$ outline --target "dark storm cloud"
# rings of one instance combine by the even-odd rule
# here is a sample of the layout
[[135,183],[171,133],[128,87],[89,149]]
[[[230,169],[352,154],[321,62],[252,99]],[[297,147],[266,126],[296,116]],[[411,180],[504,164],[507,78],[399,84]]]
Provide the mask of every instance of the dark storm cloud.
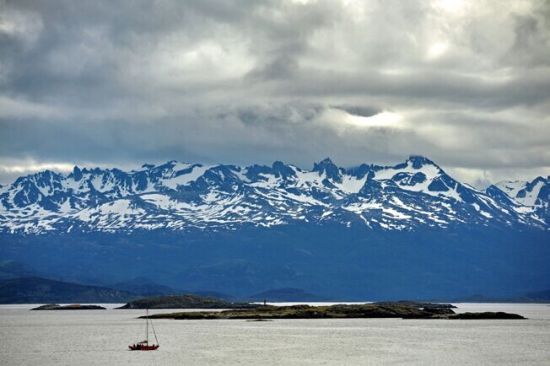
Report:
[[469,181],[549,173],[550,167],[550,4],[545,1],[471,1],[467,0],[401,1],[191,1],[85,1],[54,0],[50,1],[0,1],[0,181],[49,164],[64,169],[75,163],[128,166],[173,159],[208,162],[245,163],[284,160],[306,166],[328,154],[342,165],[370,162],[393,163],[410,154],[425,154]]

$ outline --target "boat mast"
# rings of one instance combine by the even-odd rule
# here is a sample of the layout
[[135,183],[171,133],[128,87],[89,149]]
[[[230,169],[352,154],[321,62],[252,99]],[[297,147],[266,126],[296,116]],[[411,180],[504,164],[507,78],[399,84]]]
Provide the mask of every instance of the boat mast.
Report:
[[150,321],[151,326],[156,342],[156,343],[158,347],[159,343],[156,333],[152,320],[151,318]]
[[146,309],[146,344],[148,344],[148,328],[149,322],[148,313],[148,309]]

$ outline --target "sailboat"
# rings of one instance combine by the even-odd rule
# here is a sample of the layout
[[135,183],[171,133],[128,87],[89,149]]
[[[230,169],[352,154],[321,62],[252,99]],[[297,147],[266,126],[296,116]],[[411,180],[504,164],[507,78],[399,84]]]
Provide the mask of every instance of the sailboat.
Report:
[[[146,311],[146,319],[145,317],[146,325],[146,335],[145,340],[129,345],[129,349],[133,351],[150,351],[157,350],[160,345],[153,325],[152,321],[148,316],[148,308]],[[150,324],[156,343],[149,344],[149,324]]]

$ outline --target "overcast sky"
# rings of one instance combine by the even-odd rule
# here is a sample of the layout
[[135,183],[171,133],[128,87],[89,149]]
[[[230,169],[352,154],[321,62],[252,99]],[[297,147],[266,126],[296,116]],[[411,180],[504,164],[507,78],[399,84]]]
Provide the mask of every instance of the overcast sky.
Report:
[[550,1],[480,0],[394,1],[390,0],[296,1],[130,0],[126,1],[0,0],[0,183],[9,183],[14,177],[44,168],[69,169],[72,165],[133,167],[170,160],[193,162],[248,164],[282,160],[306,168],[328,155],[341,167],[363,163],[396,164],[412,154],[426,155],[457,177],[474,184],[505,179],[529,178],[550,173]]

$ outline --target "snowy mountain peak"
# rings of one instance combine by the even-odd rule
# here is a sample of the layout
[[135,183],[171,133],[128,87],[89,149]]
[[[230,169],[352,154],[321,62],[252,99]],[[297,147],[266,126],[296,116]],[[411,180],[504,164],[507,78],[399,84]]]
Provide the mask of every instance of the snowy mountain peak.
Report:
[[315,163],[313,169],[314,172],[318,172],[320,176],[321,175],[325,174],[328,179],[336,181],[341,182],[340,168],[333,163],[331,159],[327,157],[318,163]]
[[272,169],[276,176],[279,177],[285,178],[285,179],[295,175],[295,169],[291,166],[287,165],[284,163],[280,161],[275,161],[272,165]]
[[419,155],[412,155],[407,159],[407,163],[411,163],[413,168],[416,169],[420,169],[424,166],[426,165],[430,165],[437,166],[433,161],[423,156]]
[[82,179],[82,171],[78,166],[74,166],[72,173],[68,176],[71,177],[76,181],[78,181]]
[[510,197],[515,200],[526,206],[532,207],[537,206],[543,206],[549,202],[550,181],[550,177],[545,177],[540,176],[530,181],[523,181],[519,180],[513,181],[502,181],[495,184],[496,186]]

